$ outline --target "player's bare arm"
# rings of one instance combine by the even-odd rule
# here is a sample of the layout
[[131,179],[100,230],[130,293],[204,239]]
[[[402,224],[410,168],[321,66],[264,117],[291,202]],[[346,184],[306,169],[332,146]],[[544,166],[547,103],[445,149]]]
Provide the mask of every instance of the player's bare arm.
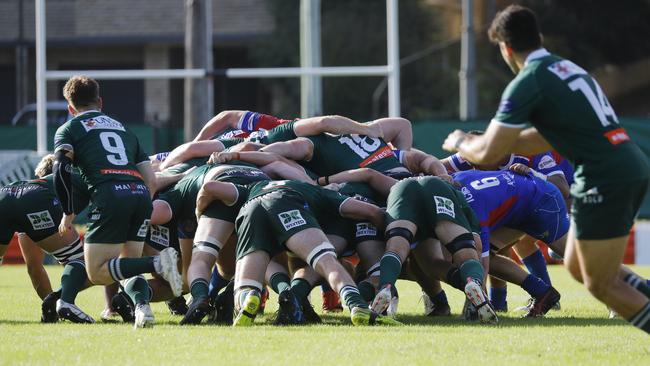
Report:
[[396,148],[402,150],[408,150],[412,148],[413,138],[412,125],[410,121],[404,118],[396,117],[387,117],[375,120],[369,123],[369,125],[378,127],[381,131],[381,137],[384,141],[389,142]]
[[466,160],[476,165],[491,164],[498,163],[506,155],[511,152],[521,131],[521,128],[508,127],[493,120],[488,126],[484,134],[480,135],[473,135],[461,130],[456,130],[449,134],[442,146],[443,149],[452,153],[457,152]]
[[159,169],[162,170],[191,159],[201,157],[206,157],[215,152],[219,152],[224,150],[224,145],[218,140],[207,140],[203,141],[194,141],[182,144],[171,151],[165,160],[160,164]]
[[299,138],[293,140],[273,143],[264,147],[259,151],[268,152],[272,152],[292,160],[299,161],[309,161],[313,154],[313,144],[310,140],[303,138]]
[[368,220],[380,230],[381,230],[385,227],[384,222],[384,212],[382,209],[375,205],[351,198],[345,201],[339,208],[341,216],[352,219],[361,220]]
[[319,185],[327,185],[331,183],[360,182],[368,183],[374,190],[385,196],[390,192],[390,188],[397,182],[397,180],[372,169],[366,168],[357,169],[341,172],[331,176],[317,178]]
[[337,135],[350,134],[354,134],[365,135],[371,137],[383,137],[381,126],[377,124],[363,124],[346,117],[335,115],[329,115],[307,118],[296,121],[293,127],[294,133],[298,136],[312,136],[324,133],[329,133]]
[[196,204],[196,215],[198,219],[204,210],[208,207],[210,203],[216,200],[220,200],[225,204],[229,206],[233,205],[237,200],[238,196],[238,192],[235,186],[231,183],[227,183],[215,181],[210,181],[203,184],[197,195]]
[[55,151],[55,160],[53,166],[53,173],[55,177],[54,182],[54,186],[58,197],[61,203],[64,213],[59,226],[59,232],[61,236],[72,230],[72,223],[75,217],[73,204],[72,191],[73,190],[71,173],[72,169],[72,164],[74,160],[74,155],[72,146],[64,146]]
[[233,110],[222,111],[208,121],[203,127],[193,141],[197,141],[208,140],[213,136],[229,128],[237,128],[238,122],[245,111]]
[[534,126],[523,130],[519,135],[512,149],[513,153],[521,155],[533,155],[554,149],[537,130]]

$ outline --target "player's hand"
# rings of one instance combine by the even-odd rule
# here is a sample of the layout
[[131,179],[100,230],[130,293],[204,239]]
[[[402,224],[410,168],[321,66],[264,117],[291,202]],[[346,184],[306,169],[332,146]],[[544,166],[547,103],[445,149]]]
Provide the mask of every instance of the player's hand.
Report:
[[438,175],[438,179],[439,178],[447,182],[448,183],[453,184],[454,182],[453,178],[448,174],[441,174],[443,175]]
[[443,143],[442,148],[446,151],[454,153],[458,151],[458,146],[466,137],[466,132],[457,129],[448,135]]
[[64,213],[62,218],[58,229],[60,236],[62,236],[69,232],[69,231],[73,230],[72,223],[75,217],[75,214],[71,214],[69,215]]
[[527,175],[531,172],[531,168],[523,164],[519,163],[515,163],[510,166],[509,170],[510,170],[520,175]]
[[198,221],[200,218],[203,212],[210,204],[213,200],[212,196],[208,193],[204,187],[202,187],[197,194],[195,214]]

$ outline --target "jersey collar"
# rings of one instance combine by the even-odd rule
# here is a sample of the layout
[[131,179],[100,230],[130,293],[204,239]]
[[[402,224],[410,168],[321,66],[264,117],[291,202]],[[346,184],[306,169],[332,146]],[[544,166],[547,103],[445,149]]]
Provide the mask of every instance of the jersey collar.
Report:
[[524,66],[528,65],[528,63],[534,60],[550,55],[550,53],[544,48],[540,48],[536,50],[528,54],[528,55],[525,61]]

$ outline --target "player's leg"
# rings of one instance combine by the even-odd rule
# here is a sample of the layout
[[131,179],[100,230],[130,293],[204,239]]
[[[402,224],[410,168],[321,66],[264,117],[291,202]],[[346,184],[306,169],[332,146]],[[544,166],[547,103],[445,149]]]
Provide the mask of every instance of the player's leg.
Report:
[[497,254],[491,256],[491,269],[490,274],[495,276],[502,280],[516,284],[523,288],[533,299],[531,306],[528,307],[525,317],[539,317],[545,314],[560,300],[560,294],[556,289],[539,278],[526,272],[517,264],[509,258],[502,255]]
[[234,290],[235,308],[236,317],[233,321],[233,326],[248,326],[252,325],[258,311],[261,301],[261,294],[264,284],[265,271],[270,260],[269,253],[262,250],[255,250],[246,254],[237,261]]
[[372,312],[368,308],[367,304],[360,295],[357,287],[351,277],[337,259],[334,247],[329,243],[327,238],[323,232],[318,228],[310,227],[291,236],[285,243],[286,247],[303,260],[319,274],[326,279],[330,286],[338,292],[345,303],[351,311],[351,316],[353,324],[358,325],[368,325],[379,324],[396,325],[400,323],[389,318],[383,317]]
[[191,262],[188,268],[188,277],[189,289],[192,296],[192,302],[181,324],[197,324],[210,312],[209,282],[213,268],[221,250],[230,237],[234,229],[234,224],[230,222],[205,216],[204,214],[199,220],[194,238],[194,244],[192,252]]
[[[380,262],[385,250],[385,242],[377,240],[365,240],[356,244],[356,250],[359,257],[359,264],[357,267],[357,276],[364,278],[362,281],[358,282],[358,287],[361,294],[365,301],[370,302],[374,299],[379,284],[380,266]],[[361,275],[365,273],[365,277]]]
[[425,309],[425,315],[430,316],[446,316],[450,315],[450,307],[445,292],[442,288],[438,277],[432,277],[428,275],[424,269],[431,265],[432,261],[444,261],[440,243],[437,239],[430,238],[422,241],[414,248],[409,263],[409,272],[413,275],[423,291],[423,301]]
[[[441,220],[435,223],[435,233],[442,243],[452,255],[452,263],[458,265],[461,277],[467,281],[464,289],[468,300],[477,308],[479,317],[482,322],[493,323],[499,321],[483,289],[483,282],[485,275],[484,269],[480,262],[473,234],[469,232],[466,228],[452,221]],[[458,219],[461,217],[459,209],[456,214]]]
[[529,273],[541,279],[545,282],[550,285],[552,284],[550,278],[547,267],[546,261],[540,249],[536,243],[536,239],[530,236],[526,235],[518,243],[513,246],[514,250],[526,267]]
[[621,316],[646,332],[650,332],[650,303],[647,297],[622,280],[619,273],[624,251],[627,245],[627,236],[604,240],[580,240],[570,237],[568,246],[575,246],[575,251],[580,267],[583,282],[592,295],[609,306]]
[[386,250],[380,261],[380,275],[379,290],[372,303],[372,309],[378,313],[383,313],[388,307],[393,297],[395,297],[395,284],[402,270],[402,264],[406,259],[410,252],[410,246],[417,228],[413,222],[405,220],[397,220],[390,223],[386,228]]
[[279,308],[274,318],[273,323],[277,325],[304,324],[305,320],[303,313],[301,304],[291,287],[292,280],[287,269],[287,260],[284,253],[275,256],[270,262],[266,270],[265,280],[278,295]]

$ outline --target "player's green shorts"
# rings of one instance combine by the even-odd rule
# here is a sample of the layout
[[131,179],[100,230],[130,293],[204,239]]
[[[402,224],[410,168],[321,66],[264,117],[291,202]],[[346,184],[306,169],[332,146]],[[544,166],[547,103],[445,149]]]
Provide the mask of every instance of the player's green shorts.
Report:
[[239,259],[253,252],[262,250],[267,252],[271,257],[285,250],[284,243],[292,236],[308,228],[321,228],[309,209],[305,208],[306,203],[300,194],[283,190],[278,190],[257,197],[247,202],[241,209],[235,223],[238,238],[236,254]]
[[92,195],[89,213],[89,221],[85,238],[86,244],[117,244],[129,241],[144,241],[149,225],[149,221],[152,210],[152,205],[149,190],[143,182],[106,182],[97,187]]
[[427,180],[411,179],[406,179],[399,182],[392,187],[387,200],[386,225],[398,220],[406,220],[415,224],[417,228],[414,240],[419,241],[429,238],[436,238],[435,229],[436,223],[440,221],[449,221],[459,225],[472,232],[471,226],[465,213],[466,202],[461,202],[461,197],[455,193],[454,188],[446,182],[436,178],[426,179]]
[[203,212],[201,216],[203,216],[214,219],[218,219],[224,221],[234,223],[242,206],[243,202],[239,202],[244,199],[240,196],[237,201],[233,205],[229,206],[218,200],[213,201]]
[[573,202],[571,210],[572,216],[572,221],[576,231],[577,238],[585,240],[604,240],[628,235],[633,224],[648,187],[648,179],[638,180],[638,181],[603,184],[593,187],[587,187],[581,192],[572,192]]

